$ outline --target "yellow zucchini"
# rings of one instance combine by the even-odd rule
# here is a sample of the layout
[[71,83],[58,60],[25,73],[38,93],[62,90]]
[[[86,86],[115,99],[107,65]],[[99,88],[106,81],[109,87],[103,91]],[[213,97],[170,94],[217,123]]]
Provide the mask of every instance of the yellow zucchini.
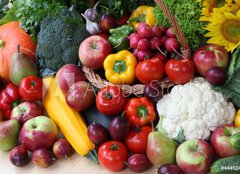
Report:
[[58,86],[56,80],[56,78],[52,76],[53,77],[49,77],[43,78],[44,89],[45,93],[43,100],[43,105],[50,118],[54,120],[62,133],[72,146],[79,155],[88,157],[89,158],[96,161],[97,160],[95,148],[94,144],[92,143],[88,137],[87,132],[87,127],[85,122],[80,114],[76,111],[70,108],[67,104],[65,100],[65,97],[61,90]]

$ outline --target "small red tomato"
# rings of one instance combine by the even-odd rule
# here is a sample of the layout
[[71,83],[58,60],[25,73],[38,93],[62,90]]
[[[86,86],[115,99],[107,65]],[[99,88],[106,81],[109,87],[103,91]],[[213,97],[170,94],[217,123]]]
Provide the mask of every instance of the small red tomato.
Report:
[[124,93],[122,89],[120,87],[116,86],[107,86],[105,87],[99,91],[96,97],[96,105],[98,110],[102,113],[106,115],[115,115],[120,113],[124,110],[127,103],[127,99],[124,95]]
[[146,84],[149,83],[154,80],[161,80],[164,76],[164,62],[159,59],[160,58],[154,57],[153,58],[143,61],[137,64],[136,71],[136,75],[139,81]]
[[179,59],[181,60],[172,59],[168,60],[165,66],[165,70],[167,75],[172,82],[176,84],[183,84],[189,82],[194,76],[195,71],[195,67],[193,61],[190,59],[184,58]]
[[118,19],[117,18],[116,23],[119,27],[120,26],[127,24],[127,22],[130,16],[130,14],[131,13],[127,12],[125,14]]
[[137,127],[132,130],[127,136],[125,140],[125,143],[127,147],[131,152],[135,153],[139,153],[143,154],[146,153],[147,145],[148,135],[152,130],[153,129],[149,126],[144,126],[142,127]]
[[34,101],[41,100],[42,96],[42,85],[43,87],[42,79],[36,76],[28,76],[21,80],[19,87],[19,92],[23,100],[28,101]]
[[101,33],[97,34],[97,35],[102,37],[106,39],[107,41],[109,36],[109,35],[105,33]]
[[128,157],[128,152],[126,147],[122,142],[114,141],[108,141],[101,145],[98,152],[98,157],[100,165],[105,168],[111,171],[117,172],[124,168],[126,161],[127,163]]

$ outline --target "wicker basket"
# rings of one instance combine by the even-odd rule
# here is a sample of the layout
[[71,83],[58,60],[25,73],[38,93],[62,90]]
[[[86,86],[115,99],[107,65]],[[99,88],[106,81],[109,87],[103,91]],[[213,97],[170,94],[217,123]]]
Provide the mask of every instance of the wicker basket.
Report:
[[[178,24],[176,19],[171,13],[167,7],[163,2],[163,0],[154,0],[159,6],[168,18],[169,20],[176,32],[177,37],[182,47],[181,48],[181,52],[182,56],[189,59],[191,54],[189,46],[179,25]],[[101,89],[106,86],[114,86],[111,83],[104,79],[103,79],[91,69],[87,68],[88,67],[83,66],[82,69],[86,77],[92,85],[99,89]],[[143,94],[145,84],[137,84],[132,86],[128,85],[120,85],[120,86],[126,94],[132,94],[139,95]],[[166,78],[158,82],[162,89],[167,88],[168,88],[174,85],[168,78]]]

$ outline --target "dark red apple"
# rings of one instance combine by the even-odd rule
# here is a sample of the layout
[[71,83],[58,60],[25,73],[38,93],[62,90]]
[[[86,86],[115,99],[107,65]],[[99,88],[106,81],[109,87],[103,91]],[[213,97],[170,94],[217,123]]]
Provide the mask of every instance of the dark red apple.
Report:
[[112,47],[110,43],[104,38],[98,35],[94,35],[85,39],[81,44],[79,48],[79,58],[82,64],[87,67],[93,69],[98,69],[103,67],[103,63],[105,59],[108,55],[112,53]]
[[9,158],[12,164],[18,167],[22,167],[28,164],[30,160],[28,154],[27,150],[21,145],[15,147],[10,151]]
[[63,66],[57,71],[56,78],[58,85],[63,92],[66,93],[71,86],[75,83],[79,81],[86,81],[86,79],[83,73],[79,67],[77,65],[73,64],[67,64]]
[[24,102],[22,103],[21,103],[15,107],[13,109],[11,112],[11,119],[13,119],[17,120],[22,124],[23,124],[28,120],[37,116],[39,116],[43,115],[43,110],[38,104],[31,102]]
[[79,81],[72,85],[67,93],[66,97],[66,101],[69,107],[70,107],[74,109],[79,112],[87,109],[92,106],[95,100],[95,95],[94,90],[90,83],[88,83],[84,81]]
[[33,152],[35,150],[40,148],[44,148],[51,149],[53,145],[57,139],[58,131],[57,127],[54,121],[49,118],[45,116],[39,116],[31,119],[24,123],[24,124],[21,129],[20,134],[20,141],[24,147],[28,150]]
[[103,14],[100,19],[99,22],[100,27],[102,32],[107,33],[109,33],[109,31],[111,28],[115,28],[116,26],[116,20],[114,16],[108,13],[104,14]]
[[213,147],[214,148],[217,155],[221,158],[235,155],[240,154],[240,150],[235,149],[231,143],[231,140],[230,142],[232,135],[233,135],[240,132],[240,127],[236,127],[235,125],[225,125],[218,127],[213,133],[211,137],[211,143]]
[[208,171],[209,171],[210,166],[212,163],[214,152],[210,144],[203,140],[193,139],[192,140],[188,140],[183,143],[177,148],[176,155],[176,160],[178,165],[182,170],[185,174],[204,174]]
[[209,44],[198,48],[195,52],[193,56],[193,60],[197,69],[197,70],[201,75],[205,76],[205,74],[210,68],[215,67],[221,67],[225,69],[227,68],[229,61],[229,57],[227,52],[225,48],[221,46],[212,44]]
[[36,165],[40,167],[45,168],[51,165],[55,159],[54,160],[54,156],[53,153],[49,150],[44,148],[40,148],[40,149],[35,150],[32,155],[32,162]]
[[58,139],[54,144],[53,147],[53,151],[54,155],[58,158],[64,158],[66,159],[73,154],[73,149],[69,142],[65,139],[61,138],[62,139]]

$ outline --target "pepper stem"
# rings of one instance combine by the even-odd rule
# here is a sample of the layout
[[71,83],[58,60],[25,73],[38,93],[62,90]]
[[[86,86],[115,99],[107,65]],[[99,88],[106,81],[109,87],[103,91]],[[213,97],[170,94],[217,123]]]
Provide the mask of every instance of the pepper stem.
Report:
[[147,106],[141,105],[143,106],[139,106],[137,109],[137,115],[143,118],[144,119],[146,119],[147,118],[148,110],[146,107]]

